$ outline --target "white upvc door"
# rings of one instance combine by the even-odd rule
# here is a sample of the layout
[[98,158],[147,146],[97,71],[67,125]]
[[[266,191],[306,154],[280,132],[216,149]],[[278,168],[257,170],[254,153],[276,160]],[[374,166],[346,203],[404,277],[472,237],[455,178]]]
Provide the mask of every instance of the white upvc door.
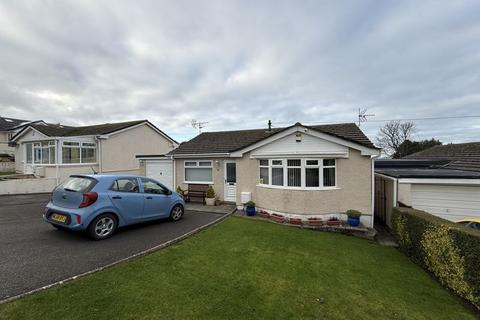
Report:
[[234,160],[227,160],[223,163],[225,163],[224,170],[224,180],[225,184],[224,189],[224,201],[229,202],[236,202],[236,164]]

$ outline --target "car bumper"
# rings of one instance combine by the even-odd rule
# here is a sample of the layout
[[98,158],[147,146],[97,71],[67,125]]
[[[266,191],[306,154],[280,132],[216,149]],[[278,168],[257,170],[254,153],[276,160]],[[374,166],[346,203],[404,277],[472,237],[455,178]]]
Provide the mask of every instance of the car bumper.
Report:
[[[53,224],[67,228],[73,230],[85,230],[89,224],[86,224],[85,214],[78,209],[71,209],[61,208],[49,203],[46,207],[43,216],[44,221],[48,223]],[[52,214],[57,214],[61,215],[66,216],[66,221],[63,223],[52,219]]]

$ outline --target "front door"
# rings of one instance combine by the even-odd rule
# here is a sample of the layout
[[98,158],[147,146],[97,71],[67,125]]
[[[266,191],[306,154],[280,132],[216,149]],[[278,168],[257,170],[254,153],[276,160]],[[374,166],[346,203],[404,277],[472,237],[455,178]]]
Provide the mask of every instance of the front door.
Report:
[[224,176],[225,185],[224,190],[224,201],[231,202],[236,202],[236,165],[235,161],[227,160],[229,161],[225,161]]

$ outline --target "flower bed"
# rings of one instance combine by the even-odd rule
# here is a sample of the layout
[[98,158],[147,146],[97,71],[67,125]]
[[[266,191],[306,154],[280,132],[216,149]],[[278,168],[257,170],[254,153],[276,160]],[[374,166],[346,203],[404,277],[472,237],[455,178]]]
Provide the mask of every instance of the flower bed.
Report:
[[288,222],[289,224],[294,225],[303,225],[303,220],[299,218],[290,218]]
[[278,223],[283,223],[285,222],[285,218],[284,216],[279,214],[274,213],[270,215],[270,219],[273,221],[277,222]]

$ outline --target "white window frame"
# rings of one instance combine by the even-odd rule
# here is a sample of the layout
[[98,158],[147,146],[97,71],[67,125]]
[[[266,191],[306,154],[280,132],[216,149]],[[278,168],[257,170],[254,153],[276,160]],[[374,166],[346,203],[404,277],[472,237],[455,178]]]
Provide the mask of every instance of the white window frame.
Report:
[[[338,171],[337,164],[337,159],[329,157],[330,158],[312,158],[291,157],[287,158],[275,158],[267,159],[263,158],[259,159],[258,180],[258,186],[272,188],[298,190],[332,190],[339,189],[337,175]],[[319,182],[320,186],[316,187],[306,187],[306,168],[319,168]],[[301,186],[288,186],[288,168],[301,168]],[[324,186],[323,174],[324,168],[335,168],[335,186]],[[272,168],[283,168],[283,186],[275,185],[272,184]],[[265,168],[266,166],[260,166],[260,160],[268,160],[269,183],[265,184],[260,178],[260,167]],[[288,166],[288,160],[301,160],[301,167],[294,167]],[[328,159],[331,159],[335,161],[334,165],[328,166],[323,166],[323,161]],[[272,161],[281,160],[283,165],[274,165]],[[318,161],[316,165],[307,165],[307,161]]]
[[[65,165],[92,165],[97,164],[97,156],[98,158],[97,151],[97,145],[95,142],[83,141],[65,140],[61,142],[61,150],[60,155],[61,159],[61,163]],[[79,150],[79,162],[71,163],[63,163],[63,150],[64,146],[66,148],[78,148]],[[95,161],[93,162],[83,162],[82,155],[82,149],[95,149]],[[70,143],[74,143],[78,145],[68,145]],[[92,146],[93,143],[96,146]]]
[[[189,184],[214,184],[213,180],[214,180],[213,160],[185,160],[184,163],[184,171],[183,169],[184,177],[184,183]],[[207,168],[211,169],[212,173],[211,175],[212,177],[212,181],[188,181],[186,178],[186,170],[189,169],[209,169]],[[199,162],[208,162],[211,164],[208,166],[203,166],[205,165],[200,166]],[[187,167],[186,163],[195,163],[195,165],[188,165]]]
[[[45,140],[41,141],[36,141],[28,142],[24,143],[25,154],[25,158],[24,163],[29,165],[42,166],[55,165],[57,161],[57,155],[56,157],[57,150],[55,140]],[[49,157],[47,163],[43,163],[43,154],[44,156],[43,150],[48,148],[49,152]],[[54,158],[54,162],[50,162],[50,150],[53,146],[54,152],[53,151]],[[32,157],[29,162],[27,157],[28,149],[30,149]],[[38,151],[39,158],[39,162],[35,162],[35,157],[36,151]],[[42,145],[46,143],[46,145]]]
[[330,160],[333,158],[324,158],[326,159],[322,159],[322,170],[321,168],[322,174],[322,186],[324,183],[324,169],[333,168],[335,169],[335,185],[333,186],[324,186],[324,188],[336,187],[337,185],[337,172],[336,163],[336,159],[332,159],[334,160],[334,164],[332,165],[326,166],[323,164],[324,160]]
[[[259,159],[259,184],[265,185],[269,185],[264,183],[263,184],[263,180],[261,177],[260,172],[262,168],[266,168],[267,170],[268,180],[270,183],[271,179],[271,171],[270,160],[268,159]],[[267,161],[267,165],[263,165],[262,166],[261,161]]]

